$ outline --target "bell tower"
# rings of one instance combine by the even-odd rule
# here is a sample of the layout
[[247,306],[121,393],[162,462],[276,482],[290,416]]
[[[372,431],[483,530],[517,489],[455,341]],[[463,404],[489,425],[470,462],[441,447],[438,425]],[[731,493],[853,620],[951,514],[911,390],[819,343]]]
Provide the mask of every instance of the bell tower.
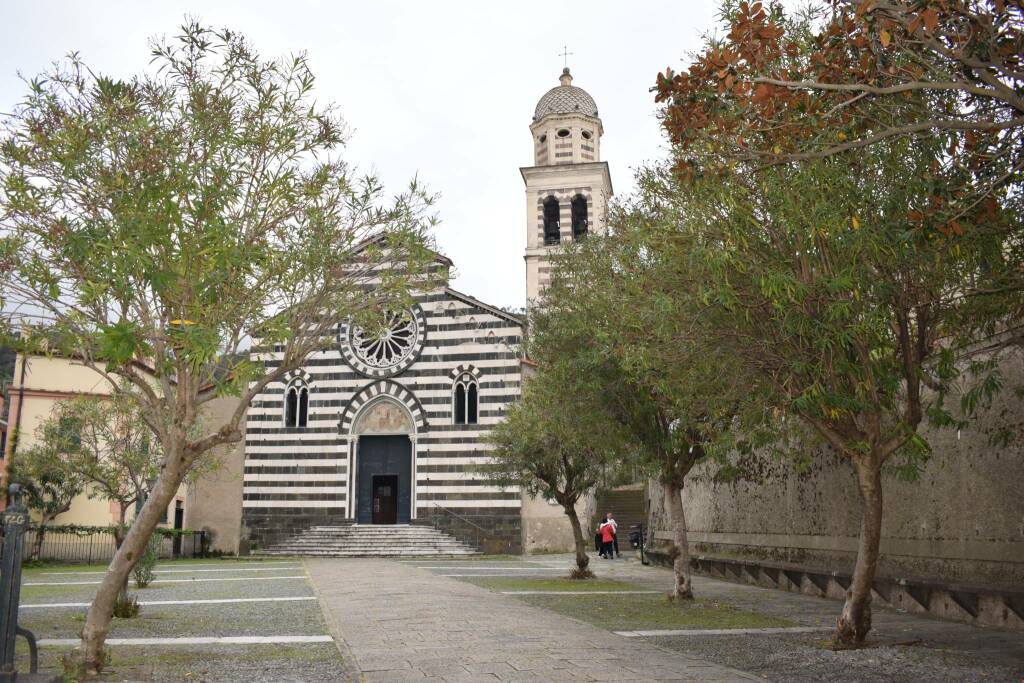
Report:
[[545,93],[536,106],[530,129],[533,138],[534,166],[520,168],[525,185],[527,245],[525,255],[528,308],[550,280],[550,256],[565,243],[583,238],[590,233],[605,233],[607,208],[612,192],[608,163],[600,161],[600,141],[604,129],[593,98],[583,89],[572,85],[573,78],[568,68],[564,68],[557,86]]

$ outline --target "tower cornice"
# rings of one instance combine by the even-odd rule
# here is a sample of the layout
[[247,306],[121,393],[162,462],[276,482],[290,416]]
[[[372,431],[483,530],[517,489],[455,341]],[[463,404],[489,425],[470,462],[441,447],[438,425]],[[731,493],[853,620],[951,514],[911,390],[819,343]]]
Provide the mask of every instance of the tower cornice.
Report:
[[591,176],[596,172],[601,173],[609,194],[613,193],[609,166],[606,161],[595,162],[551,165],[520,167],[521,176],[528,187],[534,187],[551,185],[564,187],[566,180],[575,177]]

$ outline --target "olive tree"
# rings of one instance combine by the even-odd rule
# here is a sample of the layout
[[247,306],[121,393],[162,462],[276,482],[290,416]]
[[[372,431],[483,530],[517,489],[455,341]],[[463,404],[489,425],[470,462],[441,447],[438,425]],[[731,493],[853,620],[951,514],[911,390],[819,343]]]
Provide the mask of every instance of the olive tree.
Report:
[[850,464],[860,498],[861,532],[853,577],[835,635],[837,646],[861,644],[871,627],[871,587],[878,563],[883,511],[882,472],[887,466],[914,473],[931,451],[919,431],[926,417],[939,426],[955,424],[945,399],[968,368],[978,376],[968,402],[977,405],[1000,388],[997,363],[984,342],[1012,328],[1021,305],[1020,242],[1020,224],[1006,214],[997,230],[965,230],[959,235],[919,232],[908,222],[906,208],[926,199],[930,193],[929,154],[942,154],[933,141],[916,140],[874,145],[854,157],[840,156],[749,173],[711,170],[685,180],[670,175],[671,200],[678,208],[677,229],[694,237],[672,256],[700,279],[704,304],[718,322],[708,328],[712,340],[747,371],[775,389],[782,411],[798,418]]
[[[576,567],[569,577],[576,579],[592,578],[587,551],[588,544],[577,511],[577,505],[585,496],[594,492],[614,475],[623,459],[624,435],[616,422],[604,408],[606,379],[614,372],[606,358],[585,352],[574,355],[550,353],[551,348],[537,347],[536,373],[527,374],[521,399],[508,410],[505,420],[496,426],[488,438],[494,447],[493,460],[482,469],[486,477],[502,486],[516,486],[534,496],[540,496],[560,505],[569,521],[573,533]],[[580,349],[586,349],[587,338],[575,335]],[[580,330],[563,327],[559,332],[572,336]]]
[[47,527],[56,517],[70,510],[73,500],[84,491],[85,483],[80,475],[66,470],[64,458],[78,447],[76,424],[52,417],[40,424],[36,431],[36,440],[31,447],[17,453],[10,463],[7,474],[9,482],[20,484],[26,506],[40,515],[30,558],[40,559]]
[[[84,669],[92,676],[99,671],[115,598],[184,477],[202,454],[243,438],[242,420],[250,400],[326,344],[344,319],[401,306],[423,281],[427,256],[423,235],[432,222],[429,197],[416,185],[388,200],[375,177],[361,176],[339,156],[347,133],[336,109],[314,101],[314,77],[304,54],[268,61],[237,33],[189,23],[175,38],[152,42],[151,69],[125,80],[91,71],[75,53],[27,85],[26,97],[1,121],[0,142],[0,290],[8,325],[33,322],[22,342],[31,348],[39,326],[60,350],[79,359],[107,383],[111,392],[133,401],[163,452],[159,476],[102,580],[82,629]],[[223,395],[239,396],[238,407],[224,419],[196,426],[204,403]],[[280,354],[272,363],[246,352],[252,343]]]
[[[128,515],[133,506],[145,500],[149,487],[157,478],[164,459],[162,448],[145,422],[137,405],[127,393],[117,393],[109,399],[82,397],[57,403],[47,423],[53,426],[70,425],[74,431],[72,447],[61,449],[55,464],[68,478],[84,482],[86,496],[106,500],[117,505],[118,513],[113,529],[116,549],[123,544],[128,528]],[[190,472],[199,462],[194,462]]]
[[[670,214],[647,194],[617,208],[611,215],[611,236],[590,236],[555,259],[551,282],[530,320],[529,354],[570,368],[567,373],[597,384],[594,398],[581,407],[579,418],[586,423],[617,424],[620,458],[635,471],[641,471],[659,482],[673,536],[674,599],[693,598],[683,494],[688,475],[699,462],[718,457],[736,445],[745,447],[757,433],[748,415],[759,414],[763,406],[756,401],[758,381],[728,359],[703,328],[711,322],[700,308],[693,282],[677,261],[664,257],[666,240],[676,239]],[[599,448],[608,440],[595,429],[584,428],[583,437]]]

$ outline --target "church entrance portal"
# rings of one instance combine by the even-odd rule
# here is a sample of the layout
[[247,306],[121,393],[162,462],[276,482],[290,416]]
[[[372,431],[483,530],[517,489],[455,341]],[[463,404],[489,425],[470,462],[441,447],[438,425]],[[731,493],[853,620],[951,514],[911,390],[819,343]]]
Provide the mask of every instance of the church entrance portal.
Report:
[[408,436],[364,436],[359,437],[359,445],[357,481],[357,507],[356,522],[363,524],[404,524],[410,522],[411,500],[411,442]]

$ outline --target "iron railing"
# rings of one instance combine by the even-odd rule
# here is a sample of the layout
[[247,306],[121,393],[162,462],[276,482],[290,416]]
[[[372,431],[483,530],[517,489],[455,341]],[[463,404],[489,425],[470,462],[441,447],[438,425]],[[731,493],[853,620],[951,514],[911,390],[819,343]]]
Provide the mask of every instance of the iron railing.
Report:
[[[77,563],[107,563],[113,558],[116,548],[113,530],[101,529],[84,533],[43,528],[41,544],[39,540],[40,528],[34,527],[26,530],[24,537],[24,560],[48,560]],[[168,536],[156,531],[156,537],[160,539],[158,559],[171,559],[195,557],[206,557],[209,550],[209,538],[205,531],[182,530]]]
[[[490,534],[487,530],[465,517],[453,511],[434,502],[432,510],[442,512],[450,518],[459,522],[448,525],[436,523],[432,514],[429,521],[433,526],[454,536],[460,541],[471,545],[478,550],[483,551],[483,542]],[[469,530],[466,534],[457,528],[460,524],[468,526]]]

